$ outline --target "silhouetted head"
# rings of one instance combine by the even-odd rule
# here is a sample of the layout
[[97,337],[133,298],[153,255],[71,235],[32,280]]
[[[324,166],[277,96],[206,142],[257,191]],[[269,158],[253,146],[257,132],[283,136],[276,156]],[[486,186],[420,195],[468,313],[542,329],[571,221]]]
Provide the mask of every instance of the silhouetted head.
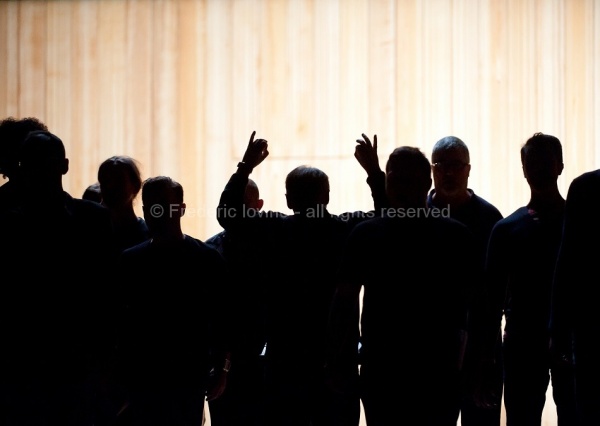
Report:
[[168,176],[156,176],[145,180],[142,187],[142,198],[144,218],[150,231],[154,235],[168,233],[172,230],[179,230],[180,220],[185,211],[184,195],[183,186]]
[[386,165],[386,193],[391,206],[397,208],[412,208],[425,207],[426,203],[427,195],[432,183],[430,162],[419,148],[407,146],[397,147],[390,155]]
[[264,202],[260,197],[259,189],[255,181],[249,178],[247,183],[244,195],[244,204],[247,209],[254,209],[258,211],[262,209]]
[[113,208],[131,206],[142,186],[141,174],[136,160],[128,156],[122,155],[117,155],[109,158],[102,162],[98,170],[98,181],[100,184],[102,196],[102,203],[109,208]]
[[55,135],[47,131],[34,131],[29,133],[25,140],[22,143],[19,155],[20,162],[19,173],[22,179],[26,189],[33,190],[37,189],[43,192],[46,189],[60,189],[62,192],[62,176],[68,172],[69,168],[69,162],[66,157],[65,148],[62,140]]
[[538,191],[542,191],[554,187],[564,168],[562,150],[562,146],[560,140],[554,136],[548,135],[541,133],[536,133],[521,147],[521,159],[524,175],[531,188]]
[[469,150],[465,143],[457,137],[453,136],[448,136],[437,141],[433,148],[431,157],[435,192],[442,198],[449,201],[453,199],[464,197],[467,193],[468,181],[471,168]]
[[47,126],[37,118],[30,117],[19,119],[12,117],[8,117],[0,122],[0,173],[11,180],[17,172],[19,164],[19,152],[21,145],[27,136],[32,131],[48,131]]
[[316,168],[303,165],[295,168],[287,175],[285,183],[286,191],[287,206],[295,212],[305,212],[310,209],[325,208],[329,202],[329,193],[330,189],[328,176],[321,170]]
[[81,198],[99,203],[103,202],[102,201],[101,188],[99,182],[95,182],[87,187],[84,191]]

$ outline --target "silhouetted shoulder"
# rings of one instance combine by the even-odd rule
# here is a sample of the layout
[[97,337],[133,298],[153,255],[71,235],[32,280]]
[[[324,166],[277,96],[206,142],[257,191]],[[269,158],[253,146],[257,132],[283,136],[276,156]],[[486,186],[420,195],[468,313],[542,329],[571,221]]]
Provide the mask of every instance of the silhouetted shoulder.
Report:
[[134,257],[141,254],[150,249],[151,241],[152,240],[148,240],[128,248],[122,251],[120,257],[121,259],[130,257]]
[[219,259],[223,259],[221,255],[216,248],[197,238],[185,235],[185,242],[191,246],[195,246],[199,252],[203,252],[206,253],[206,256],[211,256]]
[[103,239],[108,237],[113,238],[113,228],[108,209],[98,203],[88,200],[71,197],[69,194],[65,193],[66,202],[65,203],[66,209],[71,212],[73,218],[88,228],[90,228],[94,234],[104,234]]
[[588,202],[596,205],[600,203],[600,199],[598,196],[598,191],[600,187],[600,169],[583,173],[574,179],[569,186],[568,197],[569,199],[578,198],[584,199]]
[[595,182],[596,185],[600,184],[600,169],[589,171],[588,171],[573,179],[572,184],[576,185]]
[[[353,237],[378,238],[393,241],[394,237],[402,235],[416,239],[420,239],[424,241],[428,238],[438,239],[457,238],[461,241],[465,239],[471,239],[473,235],[469,228],[461,222],[449,217],[430,217],[408,218],[398,218],[386,216],[366,220],[356,225],[352,231]],[[394,243],[402,242],[401,238]],[[431,239],[428,244],[432,243]]]
[[205,244],[209,245],[211,247],[217,249],[220,253],[223,246],[226,235],[225,231],[221,231],[216,234],[205,240]]
[[438,218],[432,218],[432,222],[437,226],[442,227],[446,227],[450,229],[454,229],[457,232],[465,232],[465,231],[469,234],[471,234],[470,230],[465,224],[460,221],[450,217],[440,217]]
[[68,205],[72,208],[74,213],[83,215],[96,216],[102,220],[110,219],[110,215],[108,209],[97,202],[85,199],[73,198],[67,200]]
[[519,208],[506,217],[501,219],[494,225],[494,229],[502,229],[509,228],[513,226],[525,218],[529,216],[529,212],[528,207],[524,206]]
[[121,258],[130,258],[138,256],[144,256],[149,251],[159,252],[163,254],[168,254],[172,256],[179,256],[185,254],[204,256],[215,259],[221,263],[222,257],[218,251],[204,242],[197,238],[192,237],[188,235],[184,235],[184,238],[178,243],[165,246],[157,246],[153,244],[151,239],[124,250],[121,254]]
[[225,231],[221,231],[206,239],[205,243],[213,247],[217,246],[225,235]]
[[497,220],[501,219],[503,216],[499,209],[487,200],[476,194],[471,190],[472,194],[472,199],[474,203],[478,205],[480,210],[486,211],[490,216],[494,216],[498,218]]

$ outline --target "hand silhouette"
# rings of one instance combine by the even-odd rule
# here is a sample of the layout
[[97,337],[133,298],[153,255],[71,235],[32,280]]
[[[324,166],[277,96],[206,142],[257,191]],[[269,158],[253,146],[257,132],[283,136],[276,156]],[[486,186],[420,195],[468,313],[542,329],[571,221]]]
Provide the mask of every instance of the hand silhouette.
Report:
[[362,135],[363,139],[356,139],[357,144],[355,148],[354,156],[369,176],[380,171],[381,171],[377,152],[377,135],[374,135],[373,142],[369,139],[367,135],[363,133]]
[[264,139],[254,139],[256,132],[257,131],[253,131],[251,135],[250,139],[242,160],[248,168],[252,169],[259,165],[269,154],[268,149],[268,142]]

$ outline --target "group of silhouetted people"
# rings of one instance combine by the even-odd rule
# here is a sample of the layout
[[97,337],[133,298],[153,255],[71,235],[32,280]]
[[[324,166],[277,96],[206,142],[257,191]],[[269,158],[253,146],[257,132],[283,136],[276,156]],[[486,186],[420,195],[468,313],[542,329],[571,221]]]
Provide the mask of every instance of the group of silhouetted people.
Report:
[[[383,171],[378,163],[377,136],[358,138],[353,155],[365,171],[374,204],[363,211],[329,212],[329,176],[319,168],[301,164],[289,172],[284,183],[289,213],[264,210],[257,183],[248,176],[269,156],[269,143],[252,132],[241,161],[225,185],[215,212],[223,231],[203,240],[183,233],[180,223],[186,209],[183,186],[168,176],[142,177],[137,159],[115,154],[98,165],[97,180],[78,198],[65,192],[61,180],[70,167],[64,143],[37,118],[0,120],[0,172],[9,180],[0,187],[0,256],[3,274],[0,302],[0,426],[202,426],[208,408],[213,426],[359,426],[362,402],[367,426],[386,426],[406,423],[427,426],[455,426],[459,418],[463,426],[500,426],[502,397],[508,426],[540,426],[550,380],[559,426],[596,426],[600,420],[600,366],[595,341],[600,322],[595,316],[594,289],[600,232],[600,170],[574,178],[564,199],[556,183],[564,168],[561,142],[553,136],[535,132],[520,148],[521,163],[531,193],[528,203],[506,216],[467,185],[471,166],[468,146],[458,137],[447,136],[434,143],[430,160],[418,147],[401,146],[390,152]],[[141,193],[143,218],[136,215],[133,203]]]

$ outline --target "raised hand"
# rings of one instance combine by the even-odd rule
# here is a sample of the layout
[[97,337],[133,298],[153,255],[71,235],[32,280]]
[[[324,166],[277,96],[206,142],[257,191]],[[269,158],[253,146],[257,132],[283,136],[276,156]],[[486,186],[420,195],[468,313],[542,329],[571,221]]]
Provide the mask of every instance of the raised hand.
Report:
[[366,134],[362,134],[363,139],[356,139],[357,145],[356,144],[354,156],[369,176],[370,175],[381,171],[377,151],[377,135],[374,134],[373,143]]
[[257,131],[253,131],[251,135],[250,139],[242,160],[248,168],[252,169],[257,166],[269,155],[268,148],[268,142],[264,139],[254,139],[256,132]]

